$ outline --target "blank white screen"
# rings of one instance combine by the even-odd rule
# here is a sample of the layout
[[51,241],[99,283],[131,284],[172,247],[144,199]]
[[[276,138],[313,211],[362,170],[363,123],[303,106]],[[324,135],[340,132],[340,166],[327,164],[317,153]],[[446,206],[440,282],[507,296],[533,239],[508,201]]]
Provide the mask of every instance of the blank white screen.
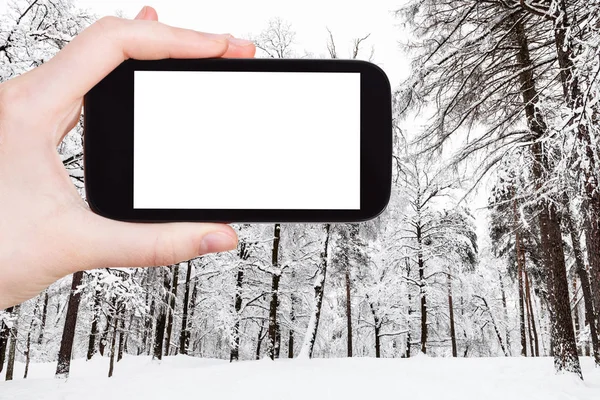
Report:
[[360,73],[309,73],[136,71],[134,85],[134,209],[360,209]]

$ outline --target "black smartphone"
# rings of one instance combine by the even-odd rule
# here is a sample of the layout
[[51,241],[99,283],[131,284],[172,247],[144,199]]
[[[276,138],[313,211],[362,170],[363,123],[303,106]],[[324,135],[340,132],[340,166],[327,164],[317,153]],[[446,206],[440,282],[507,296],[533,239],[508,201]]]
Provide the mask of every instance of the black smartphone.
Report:
[[392,165],[392,125],[390,84],[384,72],[374,64],[353,60],[204,59],[190,60],[167,59],[158,61],[127,60],[92,89],[84,99],[84,158],[87,201],[94,212],[112,219],[141,222],[191,221],[220,222],[358,222],[374,218],[384,210],[390,198]]

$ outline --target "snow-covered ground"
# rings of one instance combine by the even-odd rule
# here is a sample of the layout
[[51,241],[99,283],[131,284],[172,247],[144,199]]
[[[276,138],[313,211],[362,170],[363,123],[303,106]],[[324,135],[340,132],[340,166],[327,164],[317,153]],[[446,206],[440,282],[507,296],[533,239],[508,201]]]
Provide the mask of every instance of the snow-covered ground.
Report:
[[460,359],[418,357],[410,359],[373,359],[369,358],[261,361],[242,362],[230,364],[225,361],[178,356],[165,358],[160,364],[145,357],[126,357],[116,365],[114,378],[107,378],[108,359],[96,358],[89,362],[74,360],[70,378],[65,381],[52,378],[55,364],[31,364],[28,380],[21,379],[24,367],[21,363],[16,368],[16,381],[0,383],[0,400],[54,399],[69,400],[97,399],[108,400],[127,399],[234,399],[238,400],[349,399],[477,400],[600,400],[600,369],[595,369],[589,357],[582,360],[586,381],[582,382],[572,376],[554,374],[552,360],[548,358],[498,358]]

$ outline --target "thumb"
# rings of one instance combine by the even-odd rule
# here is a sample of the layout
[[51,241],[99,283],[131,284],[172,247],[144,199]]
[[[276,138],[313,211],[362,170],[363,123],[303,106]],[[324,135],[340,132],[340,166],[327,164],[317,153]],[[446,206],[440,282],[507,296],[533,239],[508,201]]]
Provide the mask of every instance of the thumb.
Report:
[[234,250],[237,246],[237,234],[230,226],[222,224],[188,223],[147,224],[119,222],[93,215],[91,226],[87,226],[83,234],[85,242],[80,246],[86,250],[85,268],[128,267],[138,267],[161,266],[169,265],[192,259],[205,254]]
[[135,18],[137,20],[139,20],[158,21],[158,17],[157,13],[155,9],[149,6],[144,6]]

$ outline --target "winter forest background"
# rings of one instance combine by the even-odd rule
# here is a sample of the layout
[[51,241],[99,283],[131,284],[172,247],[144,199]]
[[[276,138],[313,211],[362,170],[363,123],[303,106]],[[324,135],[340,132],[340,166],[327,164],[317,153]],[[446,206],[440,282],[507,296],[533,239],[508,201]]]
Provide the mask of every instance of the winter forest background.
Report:
[[[424,360],[433,365],[443,358],[544,357],[538,364],[525,364],[523,371],[544,366],[595,382],[599,389],[600,345],[598,339],[600,300],[600,0],[400,0],[394,12],[397,28],[405,32],[397,56],[411,58],[411,78],[392,84],[394,91],[394,166],[393,195],[387,211],[375,221],[356,225],[237,225],[240,241],[238,250],[153,269],[106,269],[76,274],[56,283],[37,298],[0,312],[0,369],[5,380],[22,380],[39,365],[51,365],[57,377],[65,377],[92,362],[102,366],[97,374],[119,377],[121,365],[133,358],[165,361],[177,355],[235,362],[260,359],[369,357]],[[16,0],[0,20],[0,82],[27,71],[48,59],[98,16],[76,7],[71,0]],[[283,58],[312,57],[367,59],[377,64],[377,45],[367,32],[358,32],[353,43],[338,43],[335,32],[323,29],[323,50],[306,49],[296,41],[293,24],[275,17],[253,36],[261,57]],[[76,185],[83,190],[81,124],[58,149]],[[459,364],[437,364],[452,370]]]

